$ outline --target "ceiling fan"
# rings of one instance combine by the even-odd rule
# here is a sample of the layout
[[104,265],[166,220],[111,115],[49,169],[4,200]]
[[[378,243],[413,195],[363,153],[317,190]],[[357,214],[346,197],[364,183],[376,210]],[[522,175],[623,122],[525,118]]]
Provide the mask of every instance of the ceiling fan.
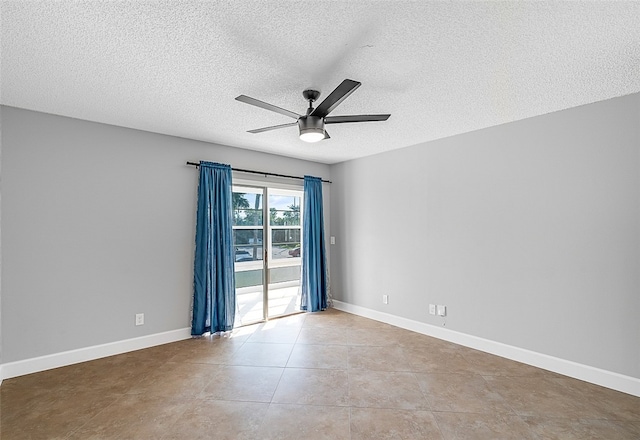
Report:
[[361,82],[346,79],[334,90],[315,109],[312,103],[318,99],[320,92],[316,90],[303,90],[303,97],[310,103],[305,115],[301,115],[265,102],[243,95],[234,98],[239,101],[288,116],[297,120],[295,122],[256,129],[247,131],[252,134],[298,125],[300,134],[300,139],[307,142],[316,142],[330,137],[324,128],[325,124],[377,121],[386,121],[391,114],[332,116],[327,116],[333,110],[361,85]]

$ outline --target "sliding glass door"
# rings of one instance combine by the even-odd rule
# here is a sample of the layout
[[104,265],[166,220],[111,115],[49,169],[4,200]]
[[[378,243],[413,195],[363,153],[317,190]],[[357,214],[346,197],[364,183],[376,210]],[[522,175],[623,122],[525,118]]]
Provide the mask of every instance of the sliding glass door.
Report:
[[233,229],[235,253],[236,298],[236,325],[244,325],[276,317],[298,312],[300,303],[301,250],[302,200],[302,191],[267,187],[237,185],[233,189],[234,224]]

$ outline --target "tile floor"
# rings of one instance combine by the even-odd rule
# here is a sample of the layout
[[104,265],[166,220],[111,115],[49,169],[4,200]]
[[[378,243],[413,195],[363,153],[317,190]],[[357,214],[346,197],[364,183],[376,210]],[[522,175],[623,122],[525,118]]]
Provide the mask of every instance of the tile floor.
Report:
[[335,310],[297,315],[235,330],[231,334],[188,340],[7,380],[1,385],[1,439],[304,439],[583,439],[640,439],[640,399],[631,396]]

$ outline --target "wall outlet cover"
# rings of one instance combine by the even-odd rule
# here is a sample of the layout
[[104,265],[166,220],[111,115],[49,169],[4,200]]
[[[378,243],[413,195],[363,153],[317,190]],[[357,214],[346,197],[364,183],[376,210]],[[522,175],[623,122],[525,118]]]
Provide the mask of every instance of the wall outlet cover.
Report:
[[143,325],[144,323],[144,315],[143,313],[141,314],[136,314],[135,317],[135,325],[138,326]]
[[434,304],[429,304],[429,314],[434,315],[436,315],[436,305]]
[[437,314],[440,316],[446,316],[446,306],[444,305],[438,305],[437,308]]

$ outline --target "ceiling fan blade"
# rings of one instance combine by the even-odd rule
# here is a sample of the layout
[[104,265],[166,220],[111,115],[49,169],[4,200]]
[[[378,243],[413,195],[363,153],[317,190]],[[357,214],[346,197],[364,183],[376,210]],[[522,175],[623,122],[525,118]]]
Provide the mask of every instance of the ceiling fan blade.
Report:
[[293,122],[291,123],[283,124],[279,125],[266,127],[252,130],[247,131],[254,134],[273,130],[274,130],[291,126],[295,126],[299,124],[297,122]]
[[311,114],[313,116],[325,117],[341,103],[345,99],[358,88],[362,83],[355,81],[346,78],[324,101],[315,108]]
[[276,106],[244,95],[241,95],[235,98],[236,100],[268,110],[279,113],[283,115],[291,117],[297,119],[303,116],[296,113]]
[[325,124],[347,123],[356,122],[381,121],[386,121],[390,116],[390,114],[380,114],[376,115],[358,115],[336,116],[329,116],[325,118]]

